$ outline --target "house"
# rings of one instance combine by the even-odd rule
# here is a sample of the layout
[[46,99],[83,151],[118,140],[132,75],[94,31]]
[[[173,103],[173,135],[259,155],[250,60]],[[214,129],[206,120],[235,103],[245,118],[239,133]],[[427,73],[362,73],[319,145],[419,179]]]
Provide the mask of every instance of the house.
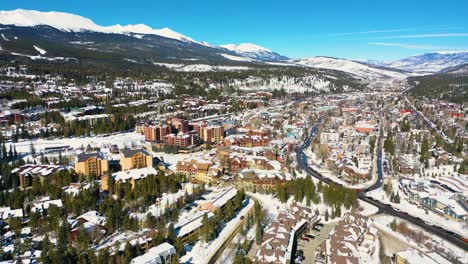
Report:
[[122,171],[131,170],[131,169],[147,167],[153,167],[153,156],[147,150],[143,148],[139,148],[131,149],[126,148],[121,150],[120,155],[120,163]]
[[326,263],[362,263],[362,254],[372,254],[375,250],[374,244],[377,237],[377,229],[373,228],[371,219],[358,213],[348,213],[343,216],[342,220],[337,223],[330,237],[323,242],[318,250],[318,259],[320,259]]
[[18,168],[13,169],[11,172],[19,177],[20,189],[24,190],[32,185],[32,177],[36,177],[40,179],[41,183],[43,183],[47,177],[51,175],[60,170],[66,169],[64,167],[57,165],[43,165],[29,164],[25,164]]
[[235,179],[235,183],[238,187],[243,189],[247,191],[262,190],[274,190],[277,185],[287,183],[285,182],[290,181],[294,178],[289,173],[285,173],[280,171],[272,170],[264,170],[248,169],[244,169],[238,173]]
[[72,240],[76,239],[78,233],[80,229],[81,229],[87,232],[92,232],[96,230],[100,230],[98,231],[105,234],[105,231],[106,217],[101,215],[99,212],[95,211],[89,211],[84,214],[81,215],[76,218],[76,221],[73,221],[71,233],[71,238]]
[[264,264],[287,264],[292,263],[292,260],[295,242],[308,228],[314,226],[318,218],[318,214],[314,212],[311,208],[304,207],[296,204],[293,204],[288,212],[280,212],[275,220],[268,225],[265,229],[262,238],[262,242],[253,259],[253,263]]
[[232,200],[236,195],[237,193],[237,189],[232,187],[231,188],[227,188],[220,191],[218,195],[213,199],[210,201],[200,205],[198,208],[200,210],[207,210],[213,213],[218,210],[222,210],[228,201]]
[[376,130],[376,128],[375,124],[372,123],[367,121],[360,121],[355,123],[355,129],[357,132],[364,133],[370,133]]
[[171,263],[171,256],[175,254],[176,250],[174,246],[166,242],[164,243],[159,245],[155,247],[150,248],[146,253],[131,260],[130,264],[160,264]]
[[38,212],[42,213],[46,212],[49,207],[51,206],[55,206],[59,208],[62,208],[63,206],[62,200],[61,199],[57,199],[53,200],[49,197],[45,197],[41,199],[32,203],[31,212]]
[[222,174],[222,170],[219,166],[215,165],[211,161],[203,159],[185,159],[178,162],[176,166],[176,173],[178,174],[185,175],[188,179],[209,184],[217,182],[219,178]]
[[[129,182],[132,186],[132,190],[134,189],[137,182],[151,175],[158,175],[158,170],[157,170],[153,168],[143,167],[144,168],[133,169],[124,171],[120,171],[112,174],[111,177],[113,177],[116,183],[125,183]],[[101,178],[101,190],[108,190],[107,175]]]
[[75,171],[79,174],[86,176],[102,176],[106,174],[109,169],[108,166],[108,161],[102,152],[84,152],[77,155],[75,165]]

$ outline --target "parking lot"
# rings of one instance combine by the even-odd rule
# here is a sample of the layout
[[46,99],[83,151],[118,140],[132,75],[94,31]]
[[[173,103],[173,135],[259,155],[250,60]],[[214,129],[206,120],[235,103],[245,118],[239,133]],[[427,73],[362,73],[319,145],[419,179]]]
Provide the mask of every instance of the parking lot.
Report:
[[305,241],[300,238],[298,240],[298,251],[301,250],[305,253],[304,254],[305,259],[302,263],[307,264],[305,263],[310,264],[315,263],[315,254],[316,250],[320,245],[328,236],[328,235],[335,226],[337,224],[337,220],[328,224],[324,225],[320,232],[319,231],[313,230],[309,232],[310,235],[314,235],[316,237],[312,239],[307,239],[310,241]]

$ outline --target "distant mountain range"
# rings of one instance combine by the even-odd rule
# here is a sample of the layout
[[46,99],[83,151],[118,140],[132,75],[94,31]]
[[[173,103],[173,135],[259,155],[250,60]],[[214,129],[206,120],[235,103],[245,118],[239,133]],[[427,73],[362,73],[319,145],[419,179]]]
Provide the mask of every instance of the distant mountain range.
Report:
[[[66,51],[82,49],[95,52],[120,53],[115,55],[128,55],[126,59],[140,63],[142,58],[152,61],[184,60],[220,62],[245,61],[275,61],[287,59],[287,57],[280,55],[265,48],[251,44],[227,45],[215,46],[205,42],[200,42],[167,28],[155,29],[143,24],[131,25],[125,25],[101,26],[86,18],[77,15],[59,12],[43,12],[19,9],[12,11],[0,11],[1,36],[0,41],[3,51],[21,55],[32,56],[36,59],[41,59],[36,55],[43,55],[44,59],[53,59],[49,55],[54,54],[58,58],[77,56],[76,51],[69,54],[61,54],[57,49],[51,50],[49,54],[37,54],[37,50],[24,45],[25,40],[33,42],[54,42],[41,44],[53,48],[48,44],[63,45],[59,48]],[[22,50],[17,49],[22,46]]]
[[408,71],[420,73],[433,73],[441,71],[447,68],[456,66],[468,63],[468,52],[457,52],[447,52],[429,53],[410,57],[400,60],[388,63],[384,63],[380,64],[380,65],[403,70]]
[[392,79],[390,78],[403,79],[412,75],[410,72],[406,72],[398,70],[387,68],[375,65],[367,64],[357,61],[336,58],[328,57],[313,57],[309,58],[294,60],[290,60],[291,63],[308,67],[327,69],[339,70],[353,75],[358,78],[365,79]]
[[221,47],[234,52],[242,56],[261,61],[281,61],[289,59],[288,57],[279,54],[263,47],[254,44],[248,43],[245,43],[237,45],[233,44],[219,45]]
[[[218,46],[191,38],[168,28],[155,29],[143,24],[102,26],[85,17],[61,12],[43,12],[19,9],[12,11],[0,11],[0,59],[7,60],[15,59],[35,61],[52,61],[103,64],[114,67],[132,67],[132,65],[153,65],[157,67],[163,66],[172,70],[182,71],[241,70],[254,67],[292,67],[325,69],[344,72],[356,79],[364,80],[387,79],[402,79],[412,76],[430,74],[468,63],[468,52],[448,52],[424,54],[393,62],[359,61],[327,57],[316,57],[300,59],[290,59],[269,49],[250,43],[222,45]],[[235,67],[222,67],[230,64]]]

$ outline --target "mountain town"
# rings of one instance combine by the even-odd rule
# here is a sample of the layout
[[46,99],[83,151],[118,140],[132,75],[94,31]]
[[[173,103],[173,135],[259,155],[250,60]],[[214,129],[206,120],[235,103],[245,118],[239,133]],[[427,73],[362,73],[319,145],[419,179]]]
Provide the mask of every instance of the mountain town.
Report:
[[77,14],[17,9],[0,12],[0,263],[198,263],[268,264],[319,263],[347,264],[382,263],[428,264],[468,263],[468,51],[436,51],[387,62],[318,56],[303,58],[292,58],[251,43],[213,45],[165,28],[155,29],[145,24],[104,26]]

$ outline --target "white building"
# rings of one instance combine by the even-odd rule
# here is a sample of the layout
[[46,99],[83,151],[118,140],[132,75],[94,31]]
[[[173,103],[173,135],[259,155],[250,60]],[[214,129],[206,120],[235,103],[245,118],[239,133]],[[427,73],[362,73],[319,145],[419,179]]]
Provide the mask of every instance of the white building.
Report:
[[131,264],[156,264],[171,263],[171,256],[175,254],[177,252],[176,251],[175,247],[170,244],[166,242],[155,247],[150,248],[147,253],[146,253],[131,260]]
[[324,133],[321,133],[320,136],[320,143],[323,144],[327,144],[338,143],[339,139],[339,133],[335,132],[328,132]]

